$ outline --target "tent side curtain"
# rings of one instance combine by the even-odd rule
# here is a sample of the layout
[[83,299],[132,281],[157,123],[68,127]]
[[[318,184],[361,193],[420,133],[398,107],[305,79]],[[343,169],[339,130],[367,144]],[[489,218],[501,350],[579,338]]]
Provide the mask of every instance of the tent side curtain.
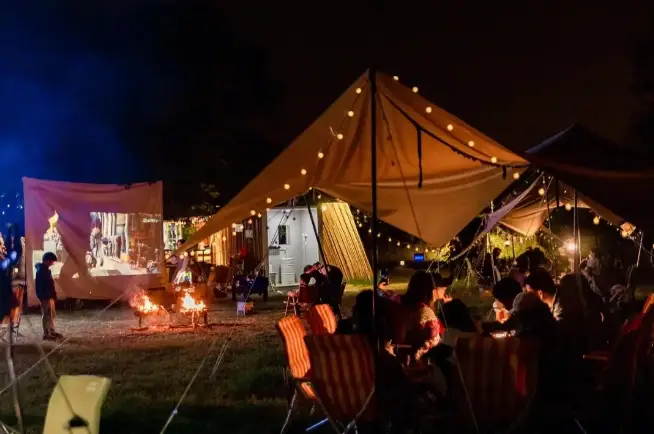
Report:
[[[511,183],[526,167],[526,161],[455,117],[425,100],[421,96],[380,72],[377,76],[376,112],[378,211],[379,219],[433,245],[443,245],[453,237]],[[210,234],[265,208],[303,194],[313,187],[368,212],[372,211],[371,190],[371,99],[368,75],[364,74],[283,152],[181,248],[187,248]]]

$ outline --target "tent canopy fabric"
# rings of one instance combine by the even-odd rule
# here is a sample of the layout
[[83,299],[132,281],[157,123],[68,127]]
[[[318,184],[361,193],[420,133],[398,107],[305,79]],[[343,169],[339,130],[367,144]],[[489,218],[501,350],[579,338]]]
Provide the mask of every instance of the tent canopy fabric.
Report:
[[576,124],[551,137],[540,144],[528,150],[525,154],[525,158],[538,168],[550,174],[579,192],[586,203],[603,217],[613,223],[617,219],[626,220],[647,232],[654,232],[654,221],[651,217],[652,207],[644,203],[654,197],[654,161],[650,158],[618,145],[597,135],[580,125]]
[[[521,174],[528,164],[525,160],[445,111],[423,99],[420,95],[385,74],[376,73],[377,92],[376,99],[378,210],[379,219],[421,239],[432,245],[444,245],[513,181],[515,173]],[[372,211],[371,166],[371,90],[369,74],[365,73],[350,86],[330,107],[232,200],[195,233],[180,250],[188,248],[211,234],[276,204],[303,194],[313,187],[368,212]]]

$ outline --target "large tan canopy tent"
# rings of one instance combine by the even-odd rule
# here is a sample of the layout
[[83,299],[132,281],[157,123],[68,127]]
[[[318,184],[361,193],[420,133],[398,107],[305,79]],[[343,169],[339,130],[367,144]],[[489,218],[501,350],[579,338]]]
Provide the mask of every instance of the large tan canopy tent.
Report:
[[[379,219],[421,239],[432,245],[443,245],[453,237],[494,198],[525,170],[526,161],[452,115],[427,101],[418,94],[418,89],[405,87],[392,77],[378,73],[376,98],[378,209]],[[359,78],[308,128],[230,202],[189,239],[183,249],[232,224],[269,207],[305,193],[312,187],[366,211],[371,212],[371,88],[367,72]]]

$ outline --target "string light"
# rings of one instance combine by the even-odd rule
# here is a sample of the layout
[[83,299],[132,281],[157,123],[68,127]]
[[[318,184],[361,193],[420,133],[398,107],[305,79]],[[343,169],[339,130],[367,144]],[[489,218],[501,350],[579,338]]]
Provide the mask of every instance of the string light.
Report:
[[372,233],[372,229],[369,229],[368,232],[370,235]]
[[336,136],[338,140],[342,140],[344,138],[343,134],[339,133]]
[[419,248],[417,247],[416,246],[414,250],[417,252],[419,251]]
[[355,92],[358,94],[360,94],[362,91],[362,89],[360,88],[356,88]]
[[256,215],[256,211],[255,210],[251,210],[250,212],[251,216],[252,216]]
[[237,224],[236,223],[232,223],[231,227],[232,225],[232,228],[236,228],[237,226]]
[[284,184],[284,188],[285,190],[289,190],[290,189],[290,185],[288,184]]
[[566,203],[565,205],[565,209],[568,211],[570,211],[572,209],[572,205],[570,203]]
[[399,240],[396,244],[398,247],[401,246],[401,242]]
[[393,76],[393,80],[395,81],[399,81],[399,77],[397,76]]
[[498,160],[497,159],[494,155],[491,159],[492,164],[493,163],[497,163]]
[[324,153],[320,151],[319,153],[318,151],[318,158],[320,159],[324,158]]
[[513,174],[513,178],[516,180],[518,180],[520,178],[520,174],[517,172]]
[[405,265],[405,261],[403,260],[401,260],[399,264],[401,265],[399,266],[404,266]]
[[472,148],[472,147],[476,146],[475,145],[474,141],[470,140],[468,143],[468,146]]
[[321,193],[320,195],[319,193],[317,196],[317,199],[321,199],[322,197]]
[[388,239],[388,242],[392,242],[392,238],[390,236]]
[[448,124],[447,126],[447,130],[450,131],[452,131],[454,128],[452,124]]
[[544,188],[540,188],[538,191],[538,193],[540,196],[544,196],[545,194],[545,190]]
[[432,107],[428,106],[428,108],[427,106],[425,110],[426,112],[427,113],[431,113],[432,111]]
[[381,237],[381,233],[378,233],[377,236],[377,238],[380,238]]
[[353,117],[354,115],[354,113],[351,109],[350,112],[349,110],[347,114],[348,116],[349,117]]
[[301,170],[301,174],[304,175],[308,174],[307,173],[306,169],[302,168]]
[[270,204],[272,203],[272,200],[269,196],[266,200],[267,203]]
[[232,234],[234,236],[236,236],[237,232],[236,234],[236,231],[233,231]]
[[418,89],[419,91],[418,87],[414,86],[412,89],[412,90],[414,93],[418,93]]
[[253,224],[253,220],[251,219],[249,219],[248,222],[248,224],[252,225]]
[[593,222],[595,225],[599,225],[600,223],[600,218],[597,216],[596,215],[593,219]]
[[324,213],[327,209],[327,205],[323,204],[321,208]]
[[222,239],[223,242],[227,241],[227,237],[225,236],[223,236]]

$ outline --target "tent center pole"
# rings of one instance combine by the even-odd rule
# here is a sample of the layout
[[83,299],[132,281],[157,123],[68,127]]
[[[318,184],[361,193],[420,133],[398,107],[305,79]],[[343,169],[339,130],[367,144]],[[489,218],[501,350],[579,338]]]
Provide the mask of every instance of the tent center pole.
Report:
[[[377,322],[382,319],[376,317],[376,299],[378,296],[377,290],[378,282],[378,220],[377,175],[377,104],[376,106],[377,91],[376,72],[377,74],[376,64],[369,71],[370,93],[371,127],[371,182],[372,232],[372,243],[371,262],[373,274],[373,317],[375,322],[374,329],[376,332],[379,330]],[[377,346],[376,350],[379,351],[379,345],[380,343],[379,336],[377,336]]]

